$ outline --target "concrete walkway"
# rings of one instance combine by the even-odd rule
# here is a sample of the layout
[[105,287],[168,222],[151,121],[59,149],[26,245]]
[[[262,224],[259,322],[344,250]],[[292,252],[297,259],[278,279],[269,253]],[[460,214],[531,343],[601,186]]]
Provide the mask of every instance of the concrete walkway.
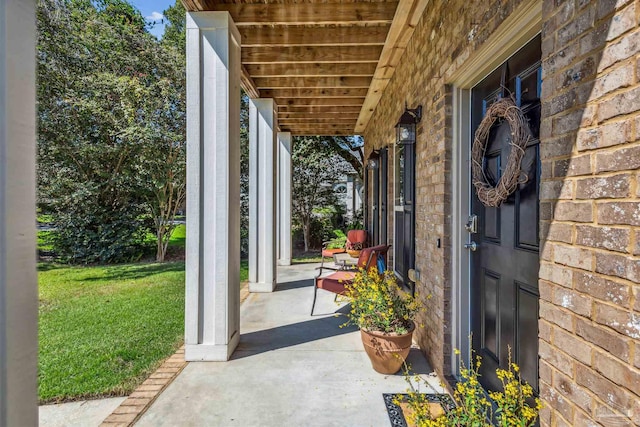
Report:
[[[251,294],[241,307],[241,336],[240,345],[229,362],[191,362],[157,399],[138,422],[137,426],[318,426],[385,426],[390,424],[382,397],[382,393],[405,392],[408,386],[401,375],[386,376],[374,372],[361,344],[359,333],[354,327],[340,328],[346,317],[335,316],[333,312],[345,312],[346,307],[336,305],[333,301],[334,295],[319,290],[315,316],[309,315],[313,294],[313,277],[317,264],[305,264],[278,269],[279,283],[276,292],[265,294]],[[408,359],[416,373],[424,374],[436,388],[439,382],[418,350],[414,349]]]
[[104,419],[112,413],[127,397],[116,397],[112,398],[91,400],[39,406],[39,427],[96,427],[100,425]]

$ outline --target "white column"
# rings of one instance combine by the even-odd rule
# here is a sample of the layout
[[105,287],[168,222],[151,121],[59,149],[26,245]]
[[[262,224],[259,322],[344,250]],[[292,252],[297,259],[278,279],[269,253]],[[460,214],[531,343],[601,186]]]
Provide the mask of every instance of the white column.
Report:
[[240,198],[240,35],[228,12],[196,12],[187,14],[187,231],[186,270],[185,359],[191,361],[227,361],[239,342]]
[[275,204],[276,198],[275,184],[276,174],[276,142],[275,137],[276,121],[275,104],[273,99],[250,99],[249,156],[249,172],[250,176],[249,185],[249,292],[271,292],[275,289],[276,281],[276,208]]
[[0,0],[0,426],[36,426],[38,422],[37,389],[37,326],[38,304],[36,267],[35,202],[36,133],[35,100],[35,0]]
[[291,265],[292,251],[292,242],[291,225],[292,217],[291,213],[292,207],[292,164],[291,157],[292,153],[291,136],[291,132],[278,132],[277,136],[278,142],[278,252],[278,265]]

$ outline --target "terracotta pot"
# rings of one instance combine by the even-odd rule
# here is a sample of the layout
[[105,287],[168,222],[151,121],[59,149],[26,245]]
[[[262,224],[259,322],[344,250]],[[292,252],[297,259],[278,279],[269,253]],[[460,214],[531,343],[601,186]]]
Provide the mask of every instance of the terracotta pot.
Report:
[[399,371],[410,351],[415,324],[412,322],[411,327],[408,333],[402,335],[392,334],[390,335],[375,331],[367,331],[361,328],[361,336],[365,350],[371,361],[374,371],[384,374],[394,374]]

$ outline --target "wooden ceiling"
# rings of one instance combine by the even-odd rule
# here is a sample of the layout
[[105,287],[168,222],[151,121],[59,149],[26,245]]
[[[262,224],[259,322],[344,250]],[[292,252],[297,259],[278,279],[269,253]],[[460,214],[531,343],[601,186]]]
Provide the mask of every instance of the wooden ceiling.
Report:
[[181,0],[188,11],[228,11],[238,27],[241,36],[242,86],[251,97],[274,98],[278,106],[278,121],[280,129],[296,135],[350,135],[363,133],[384,91],[429,0],[354,1],[238,0]]

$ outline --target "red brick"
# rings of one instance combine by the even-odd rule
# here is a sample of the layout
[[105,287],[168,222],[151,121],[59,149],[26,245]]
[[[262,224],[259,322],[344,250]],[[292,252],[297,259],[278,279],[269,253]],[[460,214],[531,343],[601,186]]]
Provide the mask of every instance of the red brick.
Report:
[[599,323],[607,326],[619,332],[636,340],[640,340],[640,316],[637,315],[628,311],[620,310],[619,308],[600,303],[596,303],[595,320]]
[[136,406],[126,405],[122,405],[120,406],[114,410],[113,414],[134,414],[136,415],[140,413],[144,410],[145,406],[146,405]]
[[573,290],[557,287],[554,292],[553,301],[554,304],[562,307],[582,316],[587,317],[591,317],[591,310],[592,302],[591,298],[575,292]]
[[555,264],[545,263],[540,264],[539,276],[540,278],[566,287],[572,287],[573,277],[573,271],[563,266]]
[[571,374],[573,367],[573,363],[571,358],[554,347],[548,344],[544,341],[540,341],[539,346],[539,354],[541,359],[552,366],[556,369],[562,372]]
[[[545,386],[543,388],[541,383],[540,391],[540,395],[543,400],[549,405],[559,414],[566,419],[571,420],[573,419],[573,405],[559,392],[554,388]],[[555,425],[559,425],[556,421]]]
[[629,6],[622,10],[617,12],[614,18],[610,22],[608,37],[607,39],[608,41],[613,40],[628,31],[632,29],[636,26],[636,10],[635,3],[631,3]]
[[609,404],[622,408],[629,408],[632,402],[630,394],[618,386],[591,369],[580,364],[576,365],[576,380],[577,384],[584,387],[592,392]]
[[542,300],[540,303],[540,318],[546,320],[555,324],[569,331],[573,331],[573,317],[569,312],[562,309],[554,305]]
[[597,202],[598,221],[600,224],[623,225],[631,225],[636,226],[640,225],[640,202]]
[[596,99],[616,90],[622,88],[627,87],[633,84],[633,79],[634,75],[633,70],[633,62],[628,62],[628,63],[616,68],[601,76],[594,82],[592,94],[592,99]]
[[540,338],[550,343],[552,339],[552,325],[543,319],[540,319],[539,324],[539,338]]
[[591,353],[592,347],[584,341],[572,334],[570,334],[559,328],[554,329],[554,340],[553,345],[579,361],[587,365],[591,365]]
[[635,55],[640,49],[640,31],[636,31],[626,35],[621,39],[613,43],[607,44],[602,51],[602,55],[598,65],[598,72],[599,72],[623,60]]
[[136,418],[137,417],[137,413],[133,414],[112,414],[107,417],[104,421],[106,423],[129,423],[133,422]]
[[587,175],[592,173],[591,162],[591,155],[589,154],[579,156],[574,156],[569,159],[558,160],[554,163],[553,176],[556,177],[574,176]]
[[573,235],[573,225],[569,224],[561,223],[551,223],[546,221],[540,223],[541,234],[545,240],[556,241],[567,243],[572,243]]
[[122,402],[121,406],[135,406],[139,407],[141,406],[143,407],[150,403],[151,401],[155,396],[156,395],[149,397],[139,397],[138,395],[134,396],[133,392],[124,402]]
[[640,88],[636,88],[618,94],[607,100],[600,101],[598,112],[598,120],[603,121],[607,119],[621,115],[629,114],[640,110]]
[[583,246],[606,249],[619,252],[627,252],[630,241],[630,237],[631,233],[629,229],[614,228],[580,225],[576,227],[577,232],[576,237],[576,244]]
[[137,390],[132,393],[131,393],[129,397],[132,398],[155,398],[159,392],[155,391],[137,391]]
[[573,182],[569,181],[543,181],[540,185],[540,200],[551,199],[572,199],[574,194],[573,187]]
[[606,278],[589,273],[577,271],[573,275],[573,287],[577,290],[591,296],[605,301],[609,301],[619,305],[627,304],[630,300],[631,293],[629,285],[624,284],[613,281]]
[[555,245],[554,248],[554,261],[557,263],[586,270],[593,270],[593,258],[590,250],[583,249],[571,246]]
[[561,201],[556,204],[554,215],[554,219],[561,221],[588,222],[593,222],[593,211],[591,202],[571,202]]
[[607,275],[615,276],[636,282],[640,282],[640,259],[636,259],[615,254],[608,252],[596,252],[596,272]]
[[547,383],[552,383],[553,368],[543,360],[540,360],[539,365],[539,377],[540,381]]
[[628,389],[634,393],[640,396],[640,373],[629,365],[621,363],[619,360],[600,352],[596,352],[594,356],[594,366],[597,371],[610,380]]
[[640,168],[640,146],[631,147],[621,148],[614,151],[608,151],[596,153],[596,172],[631,170],[635,170]]
[[557,372],[554,376],[554,380],[553,384],[555,389],[562,394],[569,400],[584,410],[589,411],[593,401],[591,395],[584,389],[576,384],[575,381],[561,373]]
[[631,176],[627,174],[620,174],[612,176],[580,179],[577,181],[576,194],[576,198],[581,199],[618,198],[627,198],[630,194],[630,180]]
[[630,348],[629,339],[621,335],[588,320],[578,318],[576,321],[576,333],[586,341],[596,345],[606,350],[613,355],[624,361],[629,360]]

